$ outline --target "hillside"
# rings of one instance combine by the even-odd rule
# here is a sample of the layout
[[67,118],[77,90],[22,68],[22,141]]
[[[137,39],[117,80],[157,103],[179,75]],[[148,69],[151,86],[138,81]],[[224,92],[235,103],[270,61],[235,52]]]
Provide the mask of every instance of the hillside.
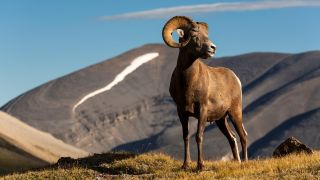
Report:
[[[285,121],[277,127],[272,130],[251,145],[249,151],[252,157],[265,156],[271,156],[273,151],[279,144],[276,144],[280,141],[284,141],[288,136],[293,136],[299,139],[304,139],[304,143],[312,147],[319,147],[320,141],[319,129],[320,119],[320,108],[318,108],[313,110],[300,114],[289,119]],[[305,139],[304,137],[309,137]]]
[[180,168],[182,161],[176,160],[165,154],[153,153],[144,154],[136,156],[131,154],[121,153],[113,153],[97,155],[77,160],[71,160],[45,168],[22,173],[16,173],[4,176],[3,179],[92,179],[178,179],[316,179],[320,178],[320,154],[317,152],[312,155],[299,154],[301,155],[292,155],[283,158],[254,160],[241,164],[233,161],[225,162],[215,162],[209,161],[205,162],[205,170],[201,172],[196,172],[196,162],[192,163],[191,168],[185,171]]
[[[132,50],[113,58],[72,73],[35,88],[23,94],[4,105],[1,109],[31,126],[40,130],[51,134],[55,137],[84,150],[95,153],[106,152],[110,150],[127,150],[141,153],[151,151],[160,151],[181,159],[183,150],[181,127],[176,113],[175,106],[169,94],[168,90],[171,74],[175,66],[178,50],[167,47],[161,44],[150,44]],[[290,126],[283,125],[300,115],[310,113],[320,107],[320,50],[296,54],[272,53],[253,53],[230,57],[218,58],[204,61],[212,66],[223,66],[234,70],[241,80],[243,85],[244,109],[244,118],[245,126],[249,134],[250,151],[253,156],[266,156],[262,149],[271,149],[288,135],[297,134],[301,131],[311,132],[298,136],[302,142],[317,142],[309,144],[312,148],[320,148],[320,144],[316,140],[318,136],[315,131],[309,131],[317,122],[307,123],[303,126],[294,123]],[[204,146],[206,159],[227,159],[230,155],[230,148],[226,139],[216,127],[208,124],[205,135]],[[196,149],[194,140],[192,140],[191,147],[192,156],[195,156]],[[191,132],[194,132],[196,121],[191,120]],[[262,146],[260,142],[270,142],[268,147]],[[267,135],[274,130],[278,132],[273,136]]]
[[55,138],[51,135],[47,133],[38,130],[34,128],[29,126],[17,119],[11,116],[6,113],[0,111],[0,173],[16,170],[28,169],[36,167],[48,165],[50,163],[56,163],[59,158],[67,156],[75,158],[83,157],[88,155],[88,153],[84,151],[71,146],[71,145],[66,144],[62,141]]

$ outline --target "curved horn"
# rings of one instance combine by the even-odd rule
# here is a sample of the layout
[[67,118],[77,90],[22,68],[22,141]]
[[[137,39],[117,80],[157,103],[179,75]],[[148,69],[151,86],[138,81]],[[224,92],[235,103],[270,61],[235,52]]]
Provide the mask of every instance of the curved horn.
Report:
[[189,18],[184,16],[175,16],[168,21],[163,28],[162,32],[162,36],[165,43],[169,46],[174,48],[178,48],[186,46],[189,42],[191,38],[191,36],[189,36],[187,40],[183,42],[179,43],[175,42],[172,37],[172,32],[177,29],[182,29],[185,31],[191,28],[194,22]]

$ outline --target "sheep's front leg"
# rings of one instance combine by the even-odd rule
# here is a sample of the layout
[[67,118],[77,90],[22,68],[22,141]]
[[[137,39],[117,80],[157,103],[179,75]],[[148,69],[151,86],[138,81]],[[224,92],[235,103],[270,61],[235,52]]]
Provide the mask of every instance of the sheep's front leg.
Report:
[[183,134],[184,146],[185,153],[184,154],[184,162],[182,167],[183,169],[187,169],[188,168],[191,161],[190,155],[189,140],[189,129],[188,116],[184,115],[180,110],[178,113],[179,117],[182,127]]
[[196,139],[198,150],[198,160],[197,169],[199,170],[203,170],[204,166],[203,157],[203,151],[202,147],[203,139],[203,132],[204,134],[205,125],[207,118],[207,111],[204,109],[203,108],[200,112],[200,115],[198,121],[197,131],[196,135]]

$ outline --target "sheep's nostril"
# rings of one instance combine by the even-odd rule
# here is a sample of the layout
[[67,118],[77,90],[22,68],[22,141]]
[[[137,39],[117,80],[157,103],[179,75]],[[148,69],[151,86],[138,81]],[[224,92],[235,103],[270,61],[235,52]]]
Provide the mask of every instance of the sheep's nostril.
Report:
[[211,43],[211,48],[214,50],[216,50],[216,45],[212,44]]

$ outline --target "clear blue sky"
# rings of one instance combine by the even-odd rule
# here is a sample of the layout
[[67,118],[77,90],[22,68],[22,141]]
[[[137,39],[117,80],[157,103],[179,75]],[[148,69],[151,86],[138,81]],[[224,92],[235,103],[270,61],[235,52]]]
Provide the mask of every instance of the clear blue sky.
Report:
[[[136,0],[118,1],[98,0],[94,1],[82,0],[56,0],[52,1],[34,0],[25,1],[9,0],[1,0],[0,6],[0,106],[22,93],[48,81],[109,58],[136,47],[149,43],[162,43],[161,30],[167,18],[144,19],[100,20],[100,16],[109,16],[132,12],[185,5],[196,5],[201,2],[194,0],[176,0],[164,1]],[[301,7],[270,9],[250,11],[240,11],[212,12],[190,15],[194,20],[207,22],[210,27],[210,38],[218,45],[217,57],[226,56],[258,51],[287,52],[294,53],[320,49],[320,11],[319,7]],[[214,3],[222,1],[206,1],[200,3]],[[245,2],[258,2],[249,0]]]

